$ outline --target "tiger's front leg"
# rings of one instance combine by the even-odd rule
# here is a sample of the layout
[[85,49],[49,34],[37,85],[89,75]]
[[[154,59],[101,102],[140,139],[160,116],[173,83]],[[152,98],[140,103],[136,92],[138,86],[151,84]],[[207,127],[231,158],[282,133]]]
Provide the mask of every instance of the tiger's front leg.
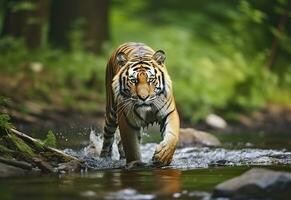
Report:
[[120,133],[121,140],[124,152],[125,153],[126,163],[130,165],[135,165],[132,163],[141,163],[140,146],[139,148],[140,138],[140,128],[138,127],[133,126],[135,125],[130,124],[126,118],[126,116],[122,115],[122,117],[119,117],[118,122]]
[[168,165],[171,163],[176,147],[179,137],[179,133],[180,123],[178,114],[176,110],[176,108],[171,114],[170,113],[164,123],[165,128],[164,129],[163,135],[163,139],[158,145],[156,149],[154,154],[153,159],[154,164],[161,165]]

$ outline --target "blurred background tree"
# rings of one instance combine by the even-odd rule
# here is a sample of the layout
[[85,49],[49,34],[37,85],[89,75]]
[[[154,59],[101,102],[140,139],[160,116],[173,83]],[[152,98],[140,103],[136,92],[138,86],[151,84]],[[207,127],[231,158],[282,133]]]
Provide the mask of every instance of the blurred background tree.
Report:
[[[70,45],[70,38],[75,39],[74,37],[82,37],[82,42],[86,50],[88,50],[97,54],[101,52],[103,42],[109,40],[109,8],[110,0],[89,0],[84,2],[77,0],[53,0],[52,3],[50,24],[49,37],[51,43],[58,47],[64,48],[68,49]],[[70,34],[73,29],[79,30],[79,36]]]
[[24,1],[12,0],[10,1],[2,1],[4,5],[3,7],[4,12],[3,21],[2,35],[3,37],[7,36],[11,36],[15,38],[23,38],[27,47],[31,49],[38,48],[40,47],[42,42],[42,38],[44,34],[45,28],[48,18],[49,3],[48,0],[38,1],[31,0],[29,1]]
[[18,110],[28,112],[32,109],[23,102],[32,101],[81,111],[98,110],[103,113],[104,98],[104,78],[106,62],[112,50],[122,43],[128,41],[144,42],[156,49],[164,49],[167,54],[167,66],[173,81],[174,90],[179,110],[183,119],[189,122],[197,122],[210,113],[217,113],[228,119],[236,119],[237,114],[251,111],[273,104],[290,107],[291,103],[291,45],[290,0],[242,0],[236,1],[222,0],[218,1],[210,0],[157,0],[146,1],[96,0],[0,0],[0,70],[1,88],[0,95],[19,101]]

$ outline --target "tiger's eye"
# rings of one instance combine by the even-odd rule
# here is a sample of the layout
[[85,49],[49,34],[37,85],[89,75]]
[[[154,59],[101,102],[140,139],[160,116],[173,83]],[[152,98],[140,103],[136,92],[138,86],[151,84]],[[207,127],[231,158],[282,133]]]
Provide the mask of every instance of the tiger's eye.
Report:
[[133,79],[135,78],[131,79],[130,78],[130,82],[134,84],[137,83],[137,79]]

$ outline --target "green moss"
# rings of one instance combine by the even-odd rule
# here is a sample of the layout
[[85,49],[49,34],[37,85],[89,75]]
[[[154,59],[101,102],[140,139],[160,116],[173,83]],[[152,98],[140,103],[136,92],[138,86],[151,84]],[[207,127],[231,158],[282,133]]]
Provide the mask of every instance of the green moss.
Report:
[[33,142],[34,145],[37,151],[43,151],[45,149],[44,145],[42,141],[36,141],[38,142]]
[[9,139],[13,142],[15,146],[19,151],[27,156],[32,157],[36,156],[35,155],[33,151],[23,140],[12,134],[10,136],[9,134]]

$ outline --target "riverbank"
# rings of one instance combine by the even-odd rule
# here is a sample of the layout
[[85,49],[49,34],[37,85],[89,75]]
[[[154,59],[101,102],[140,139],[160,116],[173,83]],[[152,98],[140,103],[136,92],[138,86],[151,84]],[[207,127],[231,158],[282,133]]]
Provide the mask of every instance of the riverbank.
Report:
[[[11,116],[12,123],[21,130],[24,131],[32,127],[36,130],[42,130],[42,132],[46,132],[51,129],[56,130],[64,130],[69,129],[78,131],[79,130],[84,130],[84,128],[93,128],[98,130],[102,129],[104,121],[104,115],[103,108],[105,111],[105,105],[98,103],[99,111],[95,109],[90,111],[84,111],[69,109],[63,109],[52,107],[40,108],[41,106],[35,103],[35,104],[30,103],[29,105],[35,107],[28,112],[24,113],[9,108],[5,111]],[[244,114],[239,114],[236,121],[227,121],[228,125],[225,129],[213,129],[204,122],[202,121],[196,124],[182,122],[182,127],[191,127],[210,132],[220,132],[232,134],[241,133],[256,133],[279,134],[291,134],[291,108],[277,105],[268,105],[267,107],[254,111],[248,115]]]

